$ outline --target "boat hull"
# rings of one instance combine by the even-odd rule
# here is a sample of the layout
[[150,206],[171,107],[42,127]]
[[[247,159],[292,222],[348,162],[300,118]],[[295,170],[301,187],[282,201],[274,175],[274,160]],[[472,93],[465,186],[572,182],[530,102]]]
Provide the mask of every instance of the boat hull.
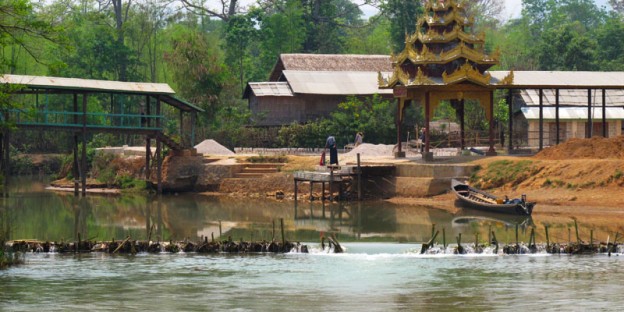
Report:
[[452,180],[452,190],[455,194],[457,198],[456,204],[462,207],[497,213],[501,213],[519,215],[531,215],[535,203],[532,202],[518,201],[510,203],[500,203],[502,202],[498,197],[483,191],[474,188],[464,183],[457,180]]

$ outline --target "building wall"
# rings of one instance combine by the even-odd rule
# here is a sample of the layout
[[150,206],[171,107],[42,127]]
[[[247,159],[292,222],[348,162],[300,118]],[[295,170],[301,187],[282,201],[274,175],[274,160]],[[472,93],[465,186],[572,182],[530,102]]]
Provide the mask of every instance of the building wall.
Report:
[[252,94],[249,99],[249,107],[252,114],[252,118],[255,125],[264,126],[272,126],[285,125],[294,122],[302,122],[305,115],[304,103],[298,97],[268,96],[258,97]]
[[[293,97],[266,96],[258,97],[253,94],[249,95],[249,106],[255,125],[264,126],[272,126],[287,125],[293,122],[301,123],[315,120],[324,117],[329,117],[331,113],[337,110],[339,104],[346,101],[349,96],[330,96],[320,95],[298,94]],[[385,99],[391,99],[393,95],[386,95]]]
[[[560,121],[560,131],[565,131],[565,136],[562,135],[562,142],[571,138],[585,138],[586,132],[586,121]],[[539,147],[539,120],[530,120],[528,123],[528,146],[532,148]],[[551,136],[554,143],[556,132],[556,127],[554,122],[550,122],[544,121],[543,128],[543,146],[549,146],[551,141]],[[607,121],[608,131],[608,137],[614,137],[623,134],[622,129],[622,120],[611,120]],[[601,136],[601,133],[597,133],[593,136]]]

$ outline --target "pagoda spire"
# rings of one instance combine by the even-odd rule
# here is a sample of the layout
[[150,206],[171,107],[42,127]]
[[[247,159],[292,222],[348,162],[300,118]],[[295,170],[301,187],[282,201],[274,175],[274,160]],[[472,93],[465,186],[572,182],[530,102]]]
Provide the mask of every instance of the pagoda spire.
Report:
[[407,36],[404,49],[397,55],[392,57],[394,70],[389,78],[380,77],[379,82],[380,88],[393,88],[398,85],[402,85],[406,87],[429,85],[448,85],[460,83],[465,81],[484,86],[489,85],[491,76],[486,72],[490,68],[498,64],[499,54],[497,50],[492,54],[485,53],[485,34],[475,34],[471,31],[475,19],[467,14],[465,1],[451,0],[428,0],[425,5],[423,16],[417,20],[415,33]]

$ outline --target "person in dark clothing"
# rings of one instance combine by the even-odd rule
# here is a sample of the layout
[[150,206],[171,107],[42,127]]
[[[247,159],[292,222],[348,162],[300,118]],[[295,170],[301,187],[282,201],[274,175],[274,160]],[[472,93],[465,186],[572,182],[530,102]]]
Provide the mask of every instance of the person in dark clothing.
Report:
[[329,136],[327,139],[325,149],[329,148],[330,154],[330,165],[334,165],[332,164],[338,165],[338,158],[336,141],[334,137],[335,136]]

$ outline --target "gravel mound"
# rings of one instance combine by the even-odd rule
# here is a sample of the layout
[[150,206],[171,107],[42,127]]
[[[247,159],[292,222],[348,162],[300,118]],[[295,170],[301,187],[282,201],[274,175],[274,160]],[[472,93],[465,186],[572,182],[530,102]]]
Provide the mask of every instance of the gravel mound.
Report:
[[620,159],[624,158],[624,136],[621,135],[616,137],[610,138],[595,137],[590,139],[586,139],[572,138],[561,144],[547,148],[538,153],[535,157],[541,159],[553,160],[574,159]]
[[222,156],[235,155],[235,153],[217,142],[211,139],[207,139],[195,146],[197,152],[206,155],[220,155]]

